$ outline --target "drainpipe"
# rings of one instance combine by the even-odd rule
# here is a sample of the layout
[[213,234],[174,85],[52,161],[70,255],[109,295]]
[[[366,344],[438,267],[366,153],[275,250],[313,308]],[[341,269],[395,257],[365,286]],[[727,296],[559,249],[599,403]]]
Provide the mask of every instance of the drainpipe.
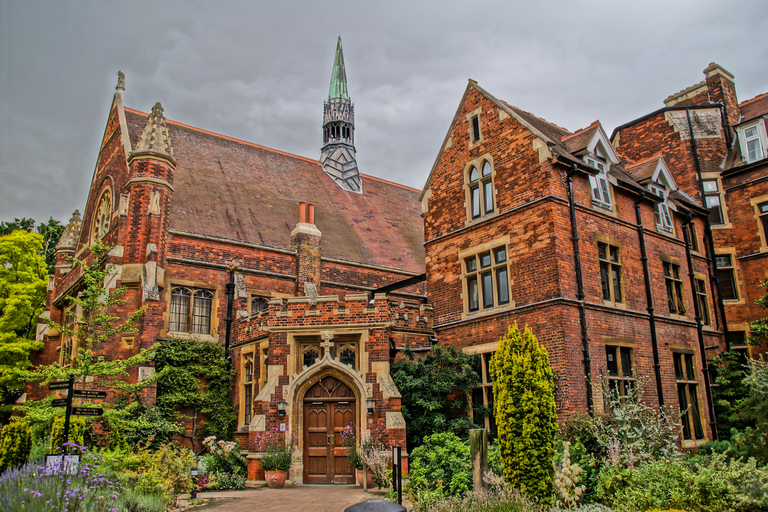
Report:
[[232,360],[230,352],[231,328],[235,286],[234,279],[234,275],[238,267],[235,263],[226,270],[229,275],[229,281],[226,286],[227,306],[226,318],[225,319],[226,325],[225,338],[224,355],[228,365],[231,369],[231,364]]
[[692,214],[689,212],[687,218],[683,225],[683,231],[690,286],[694,294],[694,317],[697,327],[697,332],[701,362],[710,420],[709,424],[712,430],[714,439],[718,438],[717,433],[716,422],[713,407],[710,384],[710,376],[706,354],[701,316],[696,288],[692,259],[689,232],[686,228],[692,221]]
[[579,245],[579,238],[576,221],[575,201],[573,191],[573,176],[577,169],[575,162],[567,174],[568,195],[570,212],[570,217],[574,255],[574,263],[577,285],[577,299],[579,303],[579,313],[581,329],[581,336],[584,368],[586,384],[586,394],[589,414],[594,414],[594,410],[592,390],[591,364],[587,326],[585,299]]
[[[719,280],[716,269],[713,272],[713,264],[715,264],[715,253],[711,227],[709,217],[707,215],[705,225],[705,243],[708,254],[707,263],[711,288],[716,291],[718,308],[721,320],[721,329],[722,329],[727,351],[730,351],[730,343],[728,337],[727,322],[722,297]],[[689,128],[689,135],[691,142],[691,148],[698,179],[701,204],[706,208],[705,197],[705,192],[703,187],[702,174],[701,168],[698,156],[696,142],[691,120],[690,109],[686,107],[686,112]],[[725,208],[724,201],[721,207]]]
[[653,357],[653,365],[660,410],[664,405],[663,387],[660,367],[657,334],[650,277],[646,247],[640,207],[641,202],[646,198],[645,192],[641,192],[640,197],[634,204],[641,255],[641,260],[643,268],[647,306],[647,311],[649,315],[649,321],[652,347]]

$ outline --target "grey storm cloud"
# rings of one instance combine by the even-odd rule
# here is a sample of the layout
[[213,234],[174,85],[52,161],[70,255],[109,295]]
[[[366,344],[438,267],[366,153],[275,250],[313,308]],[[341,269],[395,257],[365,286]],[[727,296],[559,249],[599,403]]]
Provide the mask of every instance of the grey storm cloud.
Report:
[[146,112],[160,100],[169,119],[311,158],[319,158],[323,99],[327,96],[336,37],[342,35],[351,97],[356,107],[356,143],[361,171],[419,189],[423,186],[468,81],[470,77],[496,97],[574,131],[599,119],[608,132],[618,125],[661,107],[664,98],[703,79],[702,70],[714,61],[734,73],[741,101],[768,90],[768,4],[762,1],[718,2],[709,0],[620,2],[576,1],[387,1],[216,1],[104,1],[0,0],[0,221],[23,216],[66,221],[75,208],[83,209],[119,69],[126,73],[126,105]]

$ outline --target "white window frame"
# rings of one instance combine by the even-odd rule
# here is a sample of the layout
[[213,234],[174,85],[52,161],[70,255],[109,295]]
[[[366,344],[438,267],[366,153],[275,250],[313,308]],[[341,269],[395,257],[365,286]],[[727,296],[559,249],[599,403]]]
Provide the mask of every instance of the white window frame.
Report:
[[600,172],[595,176],[589,175],[591,191],[591,196],[593,204],[606,209],[612,210],[613,206],[610,191],[610,187],[607,176],[608,164],[599,160],[592,156],[587,156],[584,159],[587,164]]
[[[739,133],[740,147],[743,159],[748,163],[752,163],[766,158],[766,145],[767,138],[765,124],[764,120],[761,118],[755,122],[738,128]],[[753,157],[750,153],[750,143],[757,142],[759,152],[756,152]],[[749,135],[746,133],[754,128],[754,133]]]
[[[702,177],[702,188],[704,189],[705,209],[710,210],[709,217],[710,225],[713,227],[723,227],[728,225],[726,216],[724,194],[722,189],[720,180],[717,178],[710,178]],[[716,206],[719,208],[720,216],[720,220],[717,222],[713,222],[711,209]],[[716,186],[716,190],[707,190],[707,183],[714,183]],[[711,205],[709,198],[717,198],[717,205]]]
[[657,183],[649,186],[650,191],[662,198],[662,202],[655,205],[656,221],[656,225],[658,229],[669,232],[673,232],[674,228],[669,207],[667,203],[667,194],[665,186]]

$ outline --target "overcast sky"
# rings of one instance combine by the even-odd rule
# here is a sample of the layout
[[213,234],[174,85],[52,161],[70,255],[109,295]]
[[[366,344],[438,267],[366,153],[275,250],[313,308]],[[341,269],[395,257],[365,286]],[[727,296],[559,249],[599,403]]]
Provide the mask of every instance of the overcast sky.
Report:
[[342,35],[350,94],[355,105],[357,161],[362,172],[422,189],[469,77],[495,96],[574,132],[599,118],[608,133],[616,126],[659,108],[667,96],[704,79],[702,71],[713,60],[735,75],[739,101],[768,91],[768,1],[643,1],[394,1],[215,1],[0,0],[0,222],[23,216],[44,220],[51,216],[66,223],[75,208],[83,209],[119,70],[126,74],[125,105],[147,112],[159,100],[169,119],[311,158],[320,158],[322,103],[327,97],[337,35]]

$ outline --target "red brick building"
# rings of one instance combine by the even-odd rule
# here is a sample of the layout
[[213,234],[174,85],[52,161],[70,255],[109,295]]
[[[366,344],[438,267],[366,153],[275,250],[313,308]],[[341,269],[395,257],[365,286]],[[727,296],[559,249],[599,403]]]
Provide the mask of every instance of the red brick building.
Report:
[[[106,260],[115,270],[108,285],[128,287],[120,314],[146,307],[135,334],[114,337],[99,350],[106,358],[126,358],[167,338],[187,338],[226,345],[238,374],[233,399],[238,412],[238,440],[252,450],[255,433],[275,429],[298,438],[291,478],[294,483],[351,483],[352,477],[339,432],[350,423],[366,430],[373,422],[385,424],[390,443],[405,447],[405,425],[400,409],[400,396],[388,373],[392,349],[430,345],[432,308],[426,303],[424,280],[423,224],[416,190],[359,173],[355,160],[353,107],[348,95],[341,44],[339,39],[328,101],[324,107],[322,161],[304,158],[167,120],[159,103],[147,114],[124,106],[124,77],[120,74],[83,215],[76,212],[58,246],[56,272],[50,282],[48,316],[58,323],[70,322],[67,297],[79,289],[82,277],[65,258],[70,255],[93,263],[90,247],[99,238],[112,248]],[[37,361],[70,365],[77,341],[50,330]],[[130,380],[141,381],[154,373],[154,367],[137,368]],[[250,469],[250,479],[258,479],[255,463]],[[46,390],[29,388],[30,397]],[[151,387],[147,399],[155,399]]]
[[721,321],[714,303],[707,268],[708,253],[703,238],[708,213],[681,185],[673,168],[678,162],[657,151],[630,162],[617,153],[599,122],[573,133],[495,98],[470,80],[421,195],[424,216],[428,298],[434,306],[434,329],[439,342],[483,355],[483,387],[475,391],[473,401],[488,404],[493,401],[486,363],[509,324],[529,325],[548,350],[556,375],[558,411],[562,418],[577,410],[599,409],[605,406],[598,378],[605,374],[611,387],[623,393],[638,377],[647,378],[646,398],[655,405],[667,405],[689,411],[683,418],[684,446],[692,447],[712,438],[712,405],[707,378],[707,348],[721,346]]
[[[768,246],[768,185],[766,181],[766,95],[738,104],[732,76],[716,64],[705,69],[706,81],[669,98],[662,109],[617,128],[610,137],[598,121],[574,133],[497,99],[470,80],[420,197],[418,191],[359,173],[355,157],[354,119],[339,42],[324,119],[320,162],[166,120],[158,102],[149,114],[125,107],[122,74],[113,99],[84,214],[75,213],[60,243],[56,273],[50,282],[48,316],[64,323],[68,297],[81,285],[66,255],[92,261],[89,248],[98,237],[112,247],[107,259],[116,269],[108,286],[128,286],[123,312],[147,307],[137,333],[114,339],[102,349],[107,358],[128,357],[165,339],[182,337],[226,345],[238,374],[233,400],[239,414],[237,439],[252,453],[254,434],[275,428],[299,439],[291,478],[294,483],[343,483],[351,478],[338,432],[345,426],[384,422],[391,443],[405,445],[399,394],[388,373],[391,356],[399,347],[429,347],[431,338],[481,356],[483,385],[473,392],[473,403],[493,403],[487,363],[501,336],[511,324],[529,325],[547,348],[556,374],[558,412],[562,419],[577,411],[604,408],[600,377],[621,394],[643,377],[649,403],[683,409],[683,447],[694,447],[715,436],[707,362],[725,345],[743,346],[748,321],[763,315],[753,302],[763,291],[756,284],[767,277],[764,259]],[[77,342],[50,330],[38,361],[69,363]],[[139,367],[130,379],[143,380],[154,370]]]
[[646,158],[654,154],[662,154],[670,164],[670,169],[682,190],[708,208],[709,214],[704,234],[705,242],[714,252],[711,285],[722,302],[726,325],[726,344],[737,350],[756,352],[759,348],[746,346],[750,321],[765,317],[765,311],[754,302],[766,291],[758,284],[768,279],[768,168],[765,118],[768,114],[768,94],[738,103],[733,75],[713,62],[704,70],[705,80],[667,98],[663,108],[617,128],[612,135],[612,142],[621,155],[634,160]]

